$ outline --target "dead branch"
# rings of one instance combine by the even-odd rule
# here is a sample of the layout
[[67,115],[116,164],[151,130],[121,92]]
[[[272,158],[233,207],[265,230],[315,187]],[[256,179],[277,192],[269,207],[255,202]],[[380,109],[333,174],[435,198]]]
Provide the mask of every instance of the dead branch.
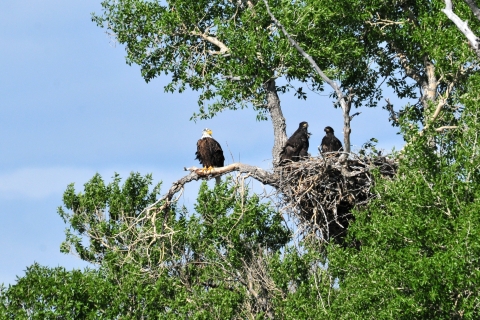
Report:
[[[223,167],[215,168],[209,171],[205,171],[201,168],[197,168],[193,166],[188,168],[184,168],[185,171],[189,171],[191,172],[187,177],[192,176],[192,174],[197,175],[196,179],[192,177],[190,181],[185,181],[182,185],[193,180],[204,179],[208,179],[226,174],[231,172],[236,171],[247,174],[265,185],[277,186],[277,180],[274,174],[268,172],[258,167],[246,164],[238,163],[234,163]],[[177,183],[181,182],[181,178]]]
[[246,174],[266,185],[277,186],[275,175],[264,170],[258,167],[240,163],[234,163],[227,166],[211,169],[213,170],[205,171],[200,168],[192,167],[188,168],[184,167],[184,171],[190,171],[189,174],[174,182],[167,193],[150,206],[143,210],[143,212],[152,210],[152,209],[157,207],[158,204],[164,202],[157,211],[165,211],[170,205],[175,194],[182,190],[185,184],[202,179],[208,179],[216,177],[235,171]]

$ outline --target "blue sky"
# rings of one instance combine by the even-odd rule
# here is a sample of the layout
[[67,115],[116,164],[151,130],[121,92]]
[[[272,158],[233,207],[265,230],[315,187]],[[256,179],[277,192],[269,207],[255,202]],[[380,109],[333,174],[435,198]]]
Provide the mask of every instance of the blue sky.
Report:
[[[194,160],[195,146],[203,128],[212,128],[214,137],[222,144],[228,163],[240,161],[266,168],[270,167],[273,132],[270,122],[257,122],[253,110],[228,111],[211,120],[194,123],[188,119],[197,108],[196,94],[191,92],[176,94],[164,93],[163,87],[170,79],[162,77],[146,84],[140,75],[139,68],[125,64],[125,50],[90,20],[90,12],[100,12],[100,0],[65,1],[61,0],[0,1],[0,249],[0,283],[12,283],[34,262],[53,267],[81,268],[87,265],[76,256],[60,254],[59,247],[64,238],[65,225],[56,212],[56,208],[62,204],[62,194],[68,184],[74,182],[78,190],[98,171],[108,182],[116,171],[125,177],[132,171],[152,173],[156,181],[164,180],[164,192],[171,183],[184,175],[183,166],[200,165]],[[316,147],[323,136],[323,128],[328,125],[341,133],[342,123],[341,110],[333,108],[331,98],[311,93],[306,101],[299,100],[291,94],[281,96],[283,111],[287,121],[287,133],[291,135],[301,121],[308,121],[312,132],[310,152],[316,156]],[[353,150],[374,136],[379,139],[379,147],[389,150],[394,146],[398,149],[404,143],[388,123],[386,110],[363,108],[360,116],[354,118],[352,125]],[[194,183],[188,186],[181,201],[188,206],[192,206],[199,183]],[[393,94],[387,97],[396,103]]]

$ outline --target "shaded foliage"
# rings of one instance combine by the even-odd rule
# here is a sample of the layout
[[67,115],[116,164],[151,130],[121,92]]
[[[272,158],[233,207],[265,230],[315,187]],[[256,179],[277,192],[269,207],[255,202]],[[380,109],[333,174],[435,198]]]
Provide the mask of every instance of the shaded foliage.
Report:
[[[480,232],[478,227],[480,223],[479,190],[480,181],[478,135],[479,128],[477,98],[467,94],[460,100],[466,108],[459,119],[460,127],[456,130],[441,134],[431,130],[426,136],[418,137],[407,147],[396,181],[383,181],[377,188],[380,197],[364,210],[355,213],[356,221],[349,229],[349,237],[361,243],[361,250],[332,247],[329,255],[331,270],[340,280],[339,296],[333,305],[335,312],[343,311],[342,318],[423,319],[446,319],[459,318],[474,319],[478,317],[480,297],[478,293],[480,288]],[[427,145],[428,135],[434,135],[439,143],[436,151]],[[478,76],[469,81],[470,88],[478,87]]]

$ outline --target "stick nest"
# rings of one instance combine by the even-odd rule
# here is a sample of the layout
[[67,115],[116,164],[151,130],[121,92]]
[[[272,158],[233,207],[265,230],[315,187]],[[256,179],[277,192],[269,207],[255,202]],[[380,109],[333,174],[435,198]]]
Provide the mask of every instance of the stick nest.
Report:
[[398,165],[394,160],[386,157],[360,157],[350,154],[350,159],[341,159],[337,154],[324,157],[309,158],[299,162],[292,162],[277,169],[280,178],[278,191],[281,195],[281,202],[285,209],[299,219],[305,231],[309,234],[314,234],[323,241],[335,241],[342,244],[349,224],[353,220],[352,209],[363,206],[377,196],[371,191],[374,184],[373,170],[378,170],[383,178],[391,179],[395,176]]

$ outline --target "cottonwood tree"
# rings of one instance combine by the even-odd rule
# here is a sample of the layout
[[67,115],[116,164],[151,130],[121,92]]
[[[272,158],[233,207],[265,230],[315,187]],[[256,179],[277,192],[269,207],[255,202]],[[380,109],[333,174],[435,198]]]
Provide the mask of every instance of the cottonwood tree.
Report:
[[[202,184],[195,213],[188,213],[175,205],[175,195],[187,182],[203,177],[194,171],[179,180],[161,198],[159,188],[150,188],[151,177],[134,174],[122,185],[118,176],[109,185],[96,175],[79,194],[71,185],[64,196],[65,207],[59,212],[70,227],[62,250],[79,254],[83,259],[99,264],[103,272],[98,279],[107,279],[106,288],[118,288],[120,294],[111,296],[116,305],[109,308],[107,299],[99,299],[93,310],[114,310],[114,315],[139,317],[160,312],[163,317],[224,318],[281,318],[342,319],[361,318],[442,319],[478,317],[480,279],[478,262],[480,237],[475,226],[479,224],[478,97],[480,86],[476,53],[467,43],[456,26],[442,11],[444,1],[337,1],[317,0],[291,1],[156,1],[103,1],[104,13],[93,17],[127,48],[127,62],[139,64],[146,81],[165,73],[173,76],[167,90],[183,90],[188,86],[199,91],[199,109],[193,117],[208,118],[225,109],[256,108],[259,118],[268,117],[273,124],[275,141],[272,155],[274,162],[285,138],[285,123],[281,111],[276,80],[281,76],[307,83],[315,90],[325,90],[330,81],[337,90],[332,90],[333,104],[341,107],[342,94],[349,106],[376,106],[383,96],[382,85],[390,85],[398,97],[414,99],[415,103],[394,107],[387,101],[388,116],[407,141],[394,179],[382,179],[380,170],[360,178],[373,183],[365,206],[353,209],[354,220],[343,243],[319,244],[314,236],[323,237],[317,232],[293,239],[274,208],[245,192],[243,180],[247,174],[282,191],[282,182],[273,171],[237,163],[214,172],[220,174],[236,171],[246,173],[211,190]],[[3,305],[8,307],[37,306],[37,300],[56,296],[32,295],[28,305],[17,299],[24,288],[16,287],[2,293]],[[455,15],[468,22],[471,32],[478,35],[480,26],[467,2],[456,2]],[[348,165],[325,166],[327,175],[336,169],[342,178],[357,174]],[[298,175],[303,179],[289,180],[291,187],[301,187],[312,176]],[[318,195],[305,188],[300,193],[307,198]],[[309,161],[304,167],[316,172],[319,166]],[[30,275],[43,283],[35,270]],[[87,283],[91,283],[92,274],[85,274]],[[350,153],[350,163],[357,158]]]
[[[283,89],[276,86],[276,80],[281,77],[308,83],[315,90],[323,90],[324,81],[312,68],[308,61],[303,58],[282,34],[266,10],[265,4],[261,1],[233,1],[229,0],[203,1],[174,0],[166,1],[123,0],[119,1],[103,1],[103,14],[94,15],[94,20],[101,26],[105,27],[115,40],[125,45],[128,63],[138,64],[146,81],[163,74],[171,75],[171,82],[165,90],[182,92],[187,86],[199,92],[199,110],[194,113],[193,118],[208,118],[225,109],[235,110],[250,106],[257,110],[259,119],[269,119],[273,126],[274,139],[272,155],[274,165],[278,165],[279,155],[286,140],[286,126],[277,92]],[[372,96],[375,89],[376,79],[368,65],[368,59],[352,29],[341,32],[330,25],[330,21],[339,21],[348,7],[342,8],[340,4],[330,5],[317,24],[318,15],[308,12],[310,4],[297,3],[281,14],[286,23],[302,25],[302,31],[315,30],[315,34],[304,37],[298,33],[300,40],[305,40],[309,53],[320,67],[335,80],[341,78],[343,87],[355,92],[349,99],[354,99],[356,106],[360,105],[364,98]],[[271,2],[274,7],[286,6],[287,1]],[[296,94],[302,97],[306,94],[299,88]],[[322,35],[320,39],[316,38],[318,34]]]
[[[468,92],[458,102],[464,109],[457,123],[458,129],[440,133],[431,127],[405,147],[405,159],[399,169],[398,177],[395,181],[378,180],[377,189],[380,197],[372,201],[369,206],[355,213],[356,222],[349,226],[349,238],[361,244],[361,249],[331,246],[328,257],[332,276],[338,277],[340,290],[331,306],[331,312],[338,315],[338,319],[363,318],[394,319],[476,319],[480,311],[480,263],[478,259],[480,252],[480,234],[477,227],[480,222],[479,193],[480,178],[479,173],[479,113],[478,102],[479,74],[471,77],[467,85]],[[433,136],[438,144],[437,150],[431,149],[427,143]],[[407,125],[404,130],[417,132]]]
[[[267,115],[273,126],[274,138],[272,157],[274,165],[278,164],[279,154],[286,140],[285,123],[275,81],[281,77],[308,83],[313,90],[325,90],[325,85],[332,86],[333,105],[343,107],[345,121],[344,136],[349,148],[349,115],[351,106],[376,106],[382,96],[382,83],[391,86],[399,98],[417,99],[416,103],[405,106],[397,106],[397,113],[389,102],[385,105],[395,126],[400,114],[408,116],[419,129],[435,124],[437,130],[455,127],[455,106],[449,105],[449,97],[462,90],[464,81],[476,68],[476,57],[463,39],[457,37],[458,31],[441,11],[444,4],[440,1],[341,1],[248,1],[157,1],[124,0],[102,2],[103,12],[94,16],[94,20],[101,26],[105,27],[115,40],[125,45],[128,63],[138,64],[146,81],[163,74],[171,75],[171,82],[165,90],[182,92],[187,86],[199,92],[199,110],[194,113],[193,118],[208,118],[225,109],[239,109],[250,106],[258,111],[258,118],[265,119]],[[473,15],[465,4],[460,12]],[[473,30],[479,29],[477,24],[472,26]],[[244,166],[243,171],[252,170]]]

